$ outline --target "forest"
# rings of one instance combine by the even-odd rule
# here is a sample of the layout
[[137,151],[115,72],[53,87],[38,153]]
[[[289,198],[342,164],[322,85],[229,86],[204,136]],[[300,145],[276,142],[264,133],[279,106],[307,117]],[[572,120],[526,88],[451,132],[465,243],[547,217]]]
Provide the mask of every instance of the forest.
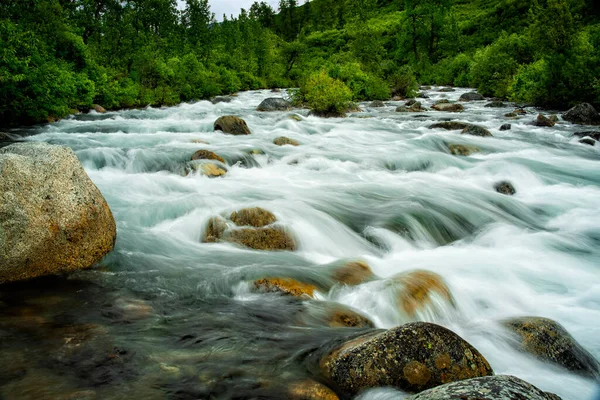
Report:
[[172,105],[250,89],[300,87],[299,97],[306,101],[325,102],[325,108],[354,101],[388,99],[392,96],[415,96],[418,86],[431,84],[474,87],[483,95],[562,110],[581,101],[600,106],[600,4],[595,0],[318,0],[307,1],[281,0],[277,11],[264,2],[255,2],[249,9],[216,19],[207,0],[186,0],[183,8],[174,0],[5,0],[0,3],[0,125],[9,126],[53,121],[96,104],[109,109]]

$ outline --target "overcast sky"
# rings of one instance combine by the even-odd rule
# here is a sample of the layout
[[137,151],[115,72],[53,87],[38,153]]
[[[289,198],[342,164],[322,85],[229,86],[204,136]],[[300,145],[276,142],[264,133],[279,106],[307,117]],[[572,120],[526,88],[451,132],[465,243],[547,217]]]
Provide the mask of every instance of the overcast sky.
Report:
[[[231,15],[237,16],[241,8],[248,10],[255,0],[209,0],[211,10],[215,15],[217,20],[222,20],[223,13],[229,17]],[[277,9],[278,0],[263,0],[272,5],[274,9]],[[180,6],[186,2],[183,0],[179,0]]]

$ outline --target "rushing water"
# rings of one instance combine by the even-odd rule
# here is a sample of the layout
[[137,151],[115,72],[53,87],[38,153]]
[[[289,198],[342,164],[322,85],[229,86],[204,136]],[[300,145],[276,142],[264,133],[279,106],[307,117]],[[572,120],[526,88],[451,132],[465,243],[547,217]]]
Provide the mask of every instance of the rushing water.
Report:
[[[318,293],[317,298],[349,305],[370,318],[381,329],[408,322],[385,287],[386,279],[406,270],[423,269],[438,273],[448,283],[457,305],[441,314],[420,313],[417,318],[449,327],[476,347],[498,373],[515,375],[537,386],[572,400],[591,398],[595,383],[516,351],[498,321],[508,317],[530,315],[549,317],[561,323],[593,355],[600,358],[600,148],[580,144],[571,134],[584,128],[561,122],[551,129],[532,126],[536,110],[514,121],[502,116],[512,108],[485,108],[486,101],[464,103],[467,111],[457,114],[439,112],[395,113],[396,101],[375,110],[362,103],[363,111],[342,119],[307,118],[307,111],[260,113],[254,109],[271,92],[243,92],[231,102],[214,105],[206,101],[166,108],[79,115],[28,131],[26,139],[71,146],[111,206],[119,229],[116,248],[97,268],[70,276],[2,287],[0,294],[0,362],[12,368],[0,376],[0,398],[87,398],[230,398],[279,397],[289,384],[309,377],[302,356],[328,339],[354,331],[350,328],[327,328],[315,323],[298,323],[299,309],[318,310],[318,302],[250,292],[248,281],[265,276],[288,276],[317,282],[326,280],[327,263],[362,258],[381,279],[354,287],[335,286],[329,293]],[[298,244],[297,252],[261,252],[228,245],[199,242],[208,219],[253,205],[270,210],[294,233]],[[213,180],[198,174],[184,175],[185,164],[197,149],[211,149],[229,162],[227,175]],[[427,127],[445,118],[471,122],[488,128],[495,137],[477,137]],[[245,118],[253,134],[233,137],[212,130],[215,119],[230,113]],[[476,146],[483,150],[468,157],[452,156],[447,149],[448,142]],[[422,102],[426,108],[441,97],[456,100],[465,90],[442,94],[433,88]],[[360,399],[402,398],[402,393],[382,388],[365,393]],[[514,197],[494,192],[494,183],[508,179],[518,191]],[[271,141],[280,135],[299,140],[301,147],[275,146]],[[512,122],[512,130],[499,132],[500,125]],[[247,154],[257,148],[265,154]]]

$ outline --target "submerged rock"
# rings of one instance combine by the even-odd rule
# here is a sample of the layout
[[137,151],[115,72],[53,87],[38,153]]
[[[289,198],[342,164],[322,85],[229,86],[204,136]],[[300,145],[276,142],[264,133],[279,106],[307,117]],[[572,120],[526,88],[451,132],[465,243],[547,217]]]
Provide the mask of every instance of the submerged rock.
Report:
[[498,129],[501,131],[511,130],[512,126],[511,124],[504,124]]
[[398,112],[407,112],[409,111],[407,107],[403,106],[398,106],[395,111]]
[[455,121],[443,121],[445,122],[441,122],[433,124],[429,126],[430,129],[434,129],[457,130],[462,130],[472,125],[469,125],[471,124]]
[[208,221],[202,241],[206,243],[210,243],[217,242],[222,238],[224,233],[227,228],[227,224],[225,220],[219,217],[213,217]]
[[230,219],[238,226],[244,226],[263,227],[275,223],[277,220],[274,214],[266,210],[259,207],[255,207],[253,208],[248,208],[242,209],[231,214]]
[[300,325],[307,326],[318,326],[316,327],[327,326],[333,328],[373,328],[375,324],[366,317],[350,307],[338,303],[325,301],[315,301],[304,303],[304,307],[298,312],[297,321]]
[[291,109],[291,103],[283,98],[267,98],[261,102],[257,108],[257,111],[286,111]]
[[519,336],[521,350],[534,355],[540,359],[560,366],[570,371],[578,373],[589,377],[600,378],[600,366],[597,360],[576,341],[566,330],[562,325],[550,319],[538,317],[523,317],[519,318],[515,318],[504,321],[504,325]]
[[0,236],[0,283],[28,279],[44,275],[64,273],[90,267],[102,259],[114,246],[116,238],[116,224],[108,204],[84,170],[79,160],[70,148],[40,143],[18,143],[0,149]]
[[544,392],[532,385],[514,376],[502,375],[495,376],[479,377],[446,384],[425,391],[413,396],[406,398],[406,400],[561,400],[559,396],[551,393]]
[[432,109],[439,111],[446,112],[460,112],[464,111],[464,107],[460,104],[454,103],[440,103],[442,104],[437,104],[432,107]]
[[462,101],[476,101],[485,100],[485,97],[482,95],[478,93],[474,92],[468,92],[470,93],[465,93],[460,96],[459,100]]
[[582,132],[576,132],[573,134],[574,136],[583,137],[589,137],[597,141],[600,141],[600,131],[584,131]]
[[485,107],[490,108],[499,108],[506,107],[506,104],[501,101],[493,101],[485,105]]
[[393,282],[400,285],[398,288],[399,292],[398,303],[401,309],[410,317],[414,317],[417,312],[428,308],[435,307],[433,299],[438,298],[451,305],[454,305],[454,300],[449,288],[441,276],[433,272],[421,270],[418,270],[400,274],[392,278]]
[[379,100],[375,100],[370,103],[369,107],[374,108],[376,108],[385,107],[385,103],[383,101]]
[[587,103],[582,103],[572,108],[562,115],[563,119],[572,123],[577,124],[600,125],[600,115],[591,104]]
[[226,103],[229,103],[234,99],[230,96],[218,96],[214,97],[210,100],[212,104],[217,104],[222,102]]
[[341,266],[334,269],[331,277],[337,282],[352,286],[373,280],[375,276],[368,264],[362,261],[350,261]]
[[322,348],[313,355],[317,360],[321,374],[333,383],[345,396],[352,396],[365,389],[388,386],[411,392],[417,392],[447,383],[476,377],[492,375],[493,371],[483,356],[472,346],[450,330],[431,323],[415,322],[385,331],[376,331],[357,337],[340,345],[332,345]]
[[214,126],[214,130],[234,135],[247,135],[251,134],[251,133],[245,121],[242,119],[235,116],[222,116],[215,121]]
[[293,400],[339,400],[339,397],[335,393],[335,392],[326,386],[318,382],[311,380],[302,381],[290,384],[288,392],[288,399]]
[[[308,115],[309,116],[313,116],[323,118],[343,118],[347,116],[345,112],[329,111],[323,111],[311,110]],[[351,111],[353,110],[348,110]]]
[[442,99],[437,101],[436,100],[435,105],[443,104],[447,104],[450,103],[450,100],[446,99]]
[[192,161],[205,159],[210,160],[216,160],[221,162],[225,164],[226,163],[224,159],[215,153],[207,150],[198,150],[192,155],[191,159]]
[[518,114],[514,112],[510,112],[512,113],[508,113],[504,115],[505,117],[510,118],[517,118],[518,116]]
[[212,178],[224,176],[227,172],[228,171],[224,168],[216,164],[212,163],[205,163],[200,165],[199,170],[202,174],[203,175]]
[[506,195],[513,195],[517,192],[516,191],[514,187],[510,182],[506,181],[503,181],[499,182],[494,185],[494,189],[499,193]]
[[289,278],[263,278],[254,281],[253,285],[256,290],[269,293],[279,293],[299,297],[312,297],[317,288],[315,285],[305,283]]
[[462,134],[466,134],[483,137],[489,137],[493,136],[490,131],[482,127],[474,125],[470,125],[464,129],[461,133]]
[[236,243],[249,248],[257,250],[265,250],[272,251],[279,250],[296,251],[296,244],[294,239],[283,227],[265,227],[261,228],[245,228],[226,231],[223,236],[223,240],[232,243]]
[[284,136],[274,139],[273,143],[278,146],[290,145],[293,146],[299,146],[300,144],[299,142],[293,139],[286,137],[282,137]]
[[417,103],[417,100],[413,99],[409,99],[404,105],[407,107],[410,107]]
[[552,127],[555,125],[555,121],[541,114],[538,114],[537,118],[534,124],[539,127]]
[[592,145],[590,146],[595,146],[596,140],[590,137],[585,137],[581,139],[580,138],[579,143],[583,144]]
[[448,148],[451,154],[458,156],[468,156],[476,152],[479,152],[480,150],[478,147],[458,144],[448,144]]

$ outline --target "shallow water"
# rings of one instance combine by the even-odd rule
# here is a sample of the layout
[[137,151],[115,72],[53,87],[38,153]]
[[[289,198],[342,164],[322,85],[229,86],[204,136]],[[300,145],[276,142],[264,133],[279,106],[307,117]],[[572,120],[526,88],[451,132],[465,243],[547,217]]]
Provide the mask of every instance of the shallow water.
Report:
[[[254,110],[262,99],[281,95],[262,91],[242,93],[230,103],[199,102],[175,107],[80,115],[26,131],[28,140],[71,146],[110,205],[118,225],[117,247],[97,268],[64,278],[50,278],[24,284],[3,286],[0,295],[0,355],[14,367],[0,377],[0,396],[8,399],[41,398],[137,398],[280,398],[288,386],[310,376],[303,361],[306,354],[329,339],[354,333],[356,329],[327,327],[299,321],[298,314],[317,313],[320,303],[249,291],[249,281],[266,276],[288,276],[319,283],[328,282],[327,264],[354,259],[365,260],[381,279],[354,287],[337,286],[316,296],[319,300],[343,303],[369,317],[378,328],[389,328],[417,319],[448,326],[476,347],[498,374],[512,374],[568,400],[591,398],[595,383],[514,350],[510,336],[498,322],[508,317],[531,315],[549,317],[561,323],[597,359],[600,355],[600,148],[579,144],[572,132],[587,130],[562,121],[552,128],[531,127],[537,110],[512,121],[502,116],[513,108],[485,108],[486,101],[464,103],[466,111],[459,114],[430,111],[416,114],[393,112],[401,102],[389,102],[386,108],[368,108],[343,119],[308,118],[307,111],[260,113]],[[199,242],[208,218],[255,205],[269,210],[294,233],[298,246],[297,252],[261,252],[228,245]],[[387,283],[392,276],[418,268],[441,274],[452,291],[457,308],[441,306],[442,312],[422,311],[412,319],[400,311]],[[199,148],[214,151],[228,161],[228,174],[212,180],[199,174],[184,175],[186,162]],[[446,118],[475,123],[490,129],[494,138],[470,136],[427,126]],[[211,131],[215,119],[228,113],[244,117],[252,132],[250,136],[233,136]],[[477,146],[482,151],[463,158],[449,154],[447,143]],[[455,100],[468,89],[442,94],[434,88],[422,102],[426,108],[442,97]],[[360,399],[402,398],[402,393],[388,389],[367,391]],[[518,192],[510,197],[494,192],[495,182],[509,180]],[[280,135],[299,140],[301,147],[275,146],[271,141]],[[499,132],[500,125],[512,122],[512,130]],[[258,148],[265,154],[247,154]]]

